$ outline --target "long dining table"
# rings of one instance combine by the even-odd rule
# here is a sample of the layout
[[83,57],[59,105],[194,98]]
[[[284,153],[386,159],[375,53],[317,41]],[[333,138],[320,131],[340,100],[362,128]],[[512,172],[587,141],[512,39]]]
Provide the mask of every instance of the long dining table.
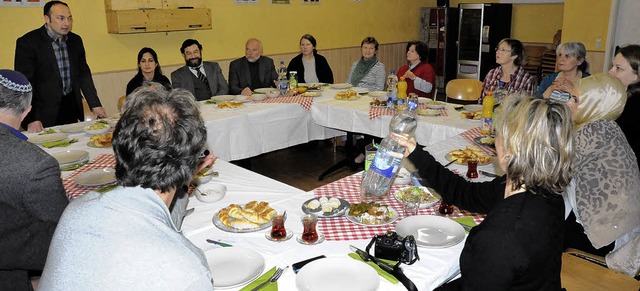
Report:
[[[358,202],[357,193],[362,173],[358,173],[308,192],[287,185],[219,159],[212,168],[220,174],[208,183],[220,183],[228,188],[223,200],[211,203],[204,203],[191,196],[188,208],[194,208],[193,212],[184,219],[182,230],[185,236],[206,253],[220,246],[205,241],[212,239],[230,244],[236,247],[252,249],[261,254],[265,260],[265,271],[274,266],[281,267],[319,255],[324,255],[328,257],[346,258],[350,252],[349,245],[364,249],[374,234],[380,234],[389,229],[393,229],[395,223],[382,228],[372,228],[352,225],[343,216],[319,222],[319,232],[326,232],[326,240],[319,244],[310,246],[301,244],[294,239],[281,242],[273,242],[266,239],[265,230],[247,233],[232,233],[221,230],[212,223],[212,219],[216,212],[232,203],[239,204],[254,200],[266,201],[280,213],[286,211],[288,218],[285,224],[286,228],[297,235],[302,231],[300,219],[303,214],[301,206],[306,201],[315,197],[326,196],[340,197],[353,203]],[[431,290],[458,271],[458,260],[464,241],[451,247],[438,249],[419,248],[420,260],[412,265],[403,265],[404,273],[422,290]],[[114,160],[111,148],[96,148],[87,146],[89,135],[82,133],[70,134],[70,138],[78,138],[78,142],[63,148],[56,147],[44,150],[51,154],[72,149],[88,151],[92,160],[88,164],[74,171],[66,171],[62,173],[64,185],[71,199],[100,187],[85,187],[74,184],[74,177],[86,171],[103,167],[113,167]],[[445,162],[444,154],[451,149],[462,148],[470,144],[479,131],[473,128],[459,134],[432,144],[426,148],[441,162]],[[284,273],[278,283],[279,290],[296,290],[296,275],[289,271]],[[378,290],[404,290],[403,284],[393,284],[381,277]],[[456,216],[471,215],[477,222],[481,221],[481,216],[458,211]],[[419,211],[423,215],[433,215],[437,206]],[[451,165],[451,169],[464,174],[465,167],[461,165]],[[494,164],[479,167],[491,172],[496,172]],[[384,201],[397,206],[397,201],[387,196]],[[491,179],[481,175],[478,182]],[[240,290],[244,285],[229,290]],[[340,229],[346,229],[343,236]]]

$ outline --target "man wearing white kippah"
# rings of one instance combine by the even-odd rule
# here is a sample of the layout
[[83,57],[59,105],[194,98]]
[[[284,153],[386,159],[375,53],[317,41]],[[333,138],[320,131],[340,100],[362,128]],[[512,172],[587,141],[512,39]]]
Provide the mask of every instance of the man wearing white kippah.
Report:
[[0,184],[2,188],[0,195],[0,290],[32,290],[31,276],[37,276],[43,270],[50,242],[57,223],[68,203],[61,180],[57,161],[37,146],[27,141],[25,136],[18,131],[21,122],[31,109],[31,85],[25,76],[18,72],[7,70],[0,70]]

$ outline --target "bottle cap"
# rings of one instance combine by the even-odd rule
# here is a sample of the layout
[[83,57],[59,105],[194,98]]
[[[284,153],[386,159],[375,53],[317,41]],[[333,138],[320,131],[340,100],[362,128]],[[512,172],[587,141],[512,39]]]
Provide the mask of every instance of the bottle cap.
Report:
[[404,81],[405,79],[405,77],[403,76],[399,78],[401,79],[400,80]]
[[492,90],[488,90],[487,92],[486,90],[486,95],[493,95],[493,91]]

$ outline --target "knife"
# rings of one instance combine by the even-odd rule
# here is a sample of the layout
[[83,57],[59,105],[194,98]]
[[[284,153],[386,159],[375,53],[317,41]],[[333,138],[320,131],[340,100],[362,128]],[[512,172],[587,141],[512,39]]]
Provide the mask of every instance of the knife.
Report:
[[207,242],[210,243],[222,246],[223,247],[232,247],[232,245],[217,241],[209,239],[206,239]]
[[360,256],[364,261],[371,261],[375,263],[383,270],[394,276],[397,279],[410,291],[418,291],[418,289],[412,281],[403,273],[402,269],[397,266],[398,265],[394,266],[378,259],[366,252],[350,244],[350,249]]
[[456,163],[456,159],[453,160],[448,163],[444,165],[445,168],[454,163],[455,161]]
[[495,177],[500,177],[499,175],[489,172],[483,170],[479,170],[480,173],[488,177],[497,178]]

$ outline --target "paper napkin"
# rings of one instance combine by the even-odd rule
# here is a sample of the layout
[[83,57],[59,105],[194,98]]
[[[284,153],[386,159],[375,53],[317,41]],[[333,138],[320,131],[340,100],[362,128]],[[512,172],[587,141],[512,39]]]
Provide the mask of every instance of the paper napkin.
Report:
[[[474,217],[468,216],[464,216],[466,217],[453,218],[453,220],[461,224],[468,226],[473,227],[477,226],[477,224],[473,218]],[[465,230],[466,233],[469,233],[469,231]]]
[[64,147],[68,146],[73,143],[78,142],[78,139],[74,138],[75,139],[67,139],[60,141],[50,142],[42,143],[42,146],[47,148],[60,147]]
[[[256,287],[260,284],[270,279],[270,278],[275,272],[277,267],[273,267],[273,268],[264,273],[264,274],[254,281],[240,290],[241,291],[249,291]],[[270,291],[276,291],[278,290],[277,281],[276,282],[267,284],[259,290]]]
[[[382,269],[372,261],[367,261],[369,262],[364,262],[366,263],[374,268],[379,275],[387,280],[393,284],[398,284],[399,282],[395,277]],[[361,257],[355,253],[350,253],[347,255],[354,259],[361,261],[363,261]]]

